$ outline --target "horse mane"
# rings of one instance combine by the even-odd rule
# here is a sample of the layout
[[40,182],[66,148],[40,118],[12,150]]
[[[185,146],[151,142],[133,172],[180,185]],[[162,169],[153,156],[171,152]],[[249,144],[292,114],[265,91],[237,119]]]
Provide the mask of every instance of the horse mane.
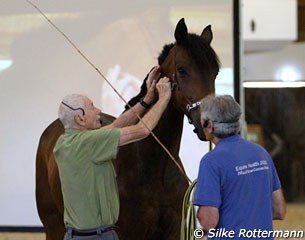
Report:
[[[186,49],[191,59],[193,59],[197,67],[201,69],[201,66],[207,66],[207,70],[203,69],[201,70],[206,71],[206,74],[209,74],[209,69],[214,69],[219,73],[220,66],[220,62],[218,57],[216,53],[210,45],[198,35],[191,33],[189,33],[185,41],[178,45]],[[125,107],[125,111],[129,109],[129,107],[136,105],[136,103],[140,101],[140,99],[146,95],[147,91],[146,82],[148,77],[148,73],[142,83],[140,91],[135,97],[131,98]],[[172,43],[164,45],[162,50],[158,58],[158,64],[161,65],[165,60],[168,55],[170,50],[176,44]],[[208,76],[209,79],[212,76]]]

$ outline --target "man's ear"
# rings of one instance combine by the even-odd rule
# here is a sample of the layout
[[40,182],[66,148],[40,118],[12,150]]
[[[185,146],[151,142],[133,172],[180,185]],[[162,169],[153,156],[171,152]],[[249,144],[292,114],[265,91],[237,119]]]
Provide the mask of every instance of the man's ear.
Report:
[[74,121],[78,124],[76,125],[84,126],[85,124],[85,120],[83,115],[76,114],[74,117]]
[[213,134],[214,130],[214,125],[212,121],[210,119],[207,127],[210,134]]

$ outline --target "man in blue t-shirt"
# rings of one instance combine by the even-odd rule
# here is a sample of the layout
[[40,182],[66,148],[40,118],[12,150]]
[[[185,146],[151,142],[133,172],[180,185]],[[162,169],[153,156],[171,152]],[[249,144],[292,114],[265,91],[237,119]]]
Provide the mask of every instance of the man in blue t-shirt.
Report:
[[198,213],[198,219],[203,228],[207,231],[208,239],[273,239],[273,232],[272,219],[284,219],[286,210],[285,202],[277,172],[270,156],[265,149],[258,145],[241,138],[238,134],[240,130],[240,121],[241,109],[237,102],[229,95],[221,96],[214,96],[210,95],[201,101],[201,120],[206,140],[213,143],[217,146],[202,158],[198,176],[198,182],[194,200],[194,205],[199,206]]

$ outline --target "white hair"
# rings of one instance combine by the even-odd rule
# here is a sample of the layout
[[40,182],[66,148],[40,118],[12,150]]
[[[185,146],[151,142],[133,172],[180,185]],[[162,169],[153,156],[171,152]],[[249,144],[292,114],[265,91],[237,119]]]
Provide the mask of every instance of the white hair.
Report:
[[[84,109],[84,107],[85,101],[84,103],[85,96],[80,94],[68,94],[70,95],[65,96],[60,104],[58,111],[58,116],[60,120],[64,126],[64,128],[79,128],[79,126],[75,123],[74,118],[74,117],[82,111],[80,108]],[[66,104],[75,109],[76,110],[74,110],[63,104]]]
[[209,95],[201,100],[201,121],[204,122],[208,120],[212,121],[214,126],[214,135],[219,138],[222,138],[236,134],[240,132],[240,123],[241,109],[239,105],[232,96],[228,95],[224,95],[220,96]]

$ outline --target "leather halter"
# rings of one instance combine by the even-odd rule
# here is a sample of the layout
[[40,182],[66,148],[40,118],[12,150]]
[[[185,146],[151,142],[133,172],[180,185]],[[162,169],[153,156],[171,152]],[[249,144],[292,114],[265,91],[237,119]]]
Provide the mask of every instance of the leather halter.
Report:
[[189,124],[192,124],[193,122],[193,121],[190,114],[192,110],[193,110],[200,106],[200,101],[196,101],[194,102],[190,101],[190,100],[181,90],[179,86],[179,83],[176,77],[176,73],[175,75],[177,69],[176,68],[176,50],[174,53],[174,59],[173,63],[174,67],[174,72],[172,75],[172,90],[173,92],[176,88],[185,99],[187,103],[186,107],[187,113],[186,111],[186,115],[188,118]]

